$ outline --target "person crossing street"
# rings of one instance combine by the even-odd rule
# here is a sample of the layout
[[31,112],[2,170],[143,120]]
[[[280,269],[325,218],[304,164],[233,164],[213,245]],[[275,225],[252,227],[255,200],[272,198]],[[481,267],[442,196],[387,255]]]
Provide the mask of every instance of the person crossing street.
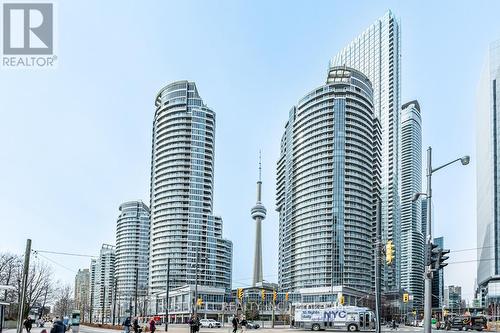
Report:
[[233,328],[232,333],[236,333],[238,328],[239,321],[237,316],[235,315],[232,320],[232,324]]

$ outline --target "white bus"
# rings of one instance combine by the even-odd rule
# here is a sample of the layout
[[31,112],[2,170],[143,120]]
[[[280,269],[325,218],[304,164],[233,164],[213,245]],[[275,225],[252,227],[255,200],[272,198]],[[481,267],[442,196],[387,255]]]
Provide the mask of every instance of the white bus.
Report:
[[315,331],[334,329],[346,329],[351,332],[371,330],[375,328],[375,317],[374,312],[366,308],[351,306],[340,307],[335,307],[320,309],[295,309],[295,325],[298,327]]

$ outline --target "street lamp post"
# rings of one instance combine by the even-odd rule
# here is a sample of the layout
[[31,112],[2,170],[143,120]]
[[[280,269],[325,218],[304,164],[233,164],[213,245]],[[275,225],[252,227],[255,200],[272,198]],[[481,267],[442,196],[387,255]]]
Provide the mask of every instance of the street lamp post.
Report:
[[[467,165],[471,159],[468,155],[454,160],[436,168],[432,168],[432,148],[428,146],[427,153],[427,193],[416,193],[413,199],[415,202],[420,195],[425,195],[427,199],[427,209],[426,242],[426,250],[432,242],[432,234],[431,230],[432,224],[431,218],[432,218],[431,210],[432,188],[432,174],[437,171],[453,163],[460,161],[462,165]],[[433,276],[432,267],[426,263],[424,275],[424,333],[431,333],[432,300],[432,280]]]

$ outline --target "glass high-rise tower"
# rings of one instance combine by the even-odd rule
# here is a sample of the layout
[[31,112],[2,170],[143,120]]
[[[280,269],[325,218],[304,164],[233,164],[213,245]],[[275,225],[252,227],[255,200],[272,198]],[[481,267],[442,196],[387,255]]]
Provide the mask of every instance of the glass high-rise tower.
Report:
[[91,295],[92,319],[94,321],[102,321],[102,320],[110,322],[112,313],[111,309],[112,307],[115,282],[115,247],[108,244],[103,244],[101,248],[99,257],[97,260],[91,259],[90,275],[91,291],[93,294]]
[[[372,240],[375,217],[375,201],[379,194],[380,182],[380,125],[374,113],[372,85],[367,77],[357,70],[343,66],[330,68],[327,83],[307,93],[291,110],[281,142],[281,155],[277,165],[277,193],[276,202],[279,215],[279,284],[283,291],[300,291],[306,302],[335,302],[338,293],[354,295],[357,291],[365,295],[372,287],[373,244]],[[346,304],[354,305],[355,299],[346,296]]]
[[150,201],[151,217],[151,241],[149,286],[152,293],[162,292],[166,289],[167,259],[170,258],[170,288],[187,284],[195,286],[196,280],[199,285],[231,289],[232,243],[222,237],[222,218],[213,215],[213,197],[215,142],[215,112],[206,105],[201,98],[194,82],[178,81],[166,86],[158,92],[155,102],[156,109],[153,125]]
[[478,91],[476,143],[477,159],[477,237],[478,255],[477,282],[482,296],[483,306],[500,300],[500,39],[490,45],[488,61],[482,73]]
[[384,266],[383,273],[386,289],[392,291],[399,290],[401,266],[401,231],[399,207],[399,140],[400,130],[399,126],[400,98],[400,28],[399,23],[393,13],[389,11],[381,18],[376,20],[373,24],[335,56],[331,61],[331,66],[340,66],[345,65],[357,69],[366,75],[373,85],[373,101],[375,113],[380,121],[382,130],[382,189],[381,193],[382,205],[382,241],[392,240],[396,249],[394,265]]
[[131,304],[131,300],[135,297],[137,286],[137,296],[142,297],[147,296],[149,263],[150,221],[150,212],[148,206],[141,201],[130,201],[121,204],[119,207],[120,213],[117,220],[116,237],[115,274],[117,288],[117,299],[121,307],[128,309],[136,304]]
[[413,296],[413,307],[421,307],[423,303],[424,283],[423,277],[424,271],[424,235],[422,234],[421,215],[421,200],[412,201],[414,194],[422,192],[422,137],[421,116],[420,107],[418,101],[414,100],[404,104],[401,111],[401,287]]

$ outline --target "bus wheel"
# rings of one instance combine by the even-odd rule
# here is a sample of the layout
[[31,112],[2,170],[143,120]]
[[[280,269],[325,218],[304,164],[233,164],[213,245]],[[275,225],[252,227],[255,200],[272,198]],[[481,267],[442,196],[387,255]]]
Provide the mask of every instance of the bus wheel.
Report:
[[312,326],[312,330],[315,331],[319,331],[320,329],[320,325],[318,324],[313,324]]
[[350,324],[348,327],[348,331],[350,332],[354,332],[357,331],[357,326],[354,324]]

